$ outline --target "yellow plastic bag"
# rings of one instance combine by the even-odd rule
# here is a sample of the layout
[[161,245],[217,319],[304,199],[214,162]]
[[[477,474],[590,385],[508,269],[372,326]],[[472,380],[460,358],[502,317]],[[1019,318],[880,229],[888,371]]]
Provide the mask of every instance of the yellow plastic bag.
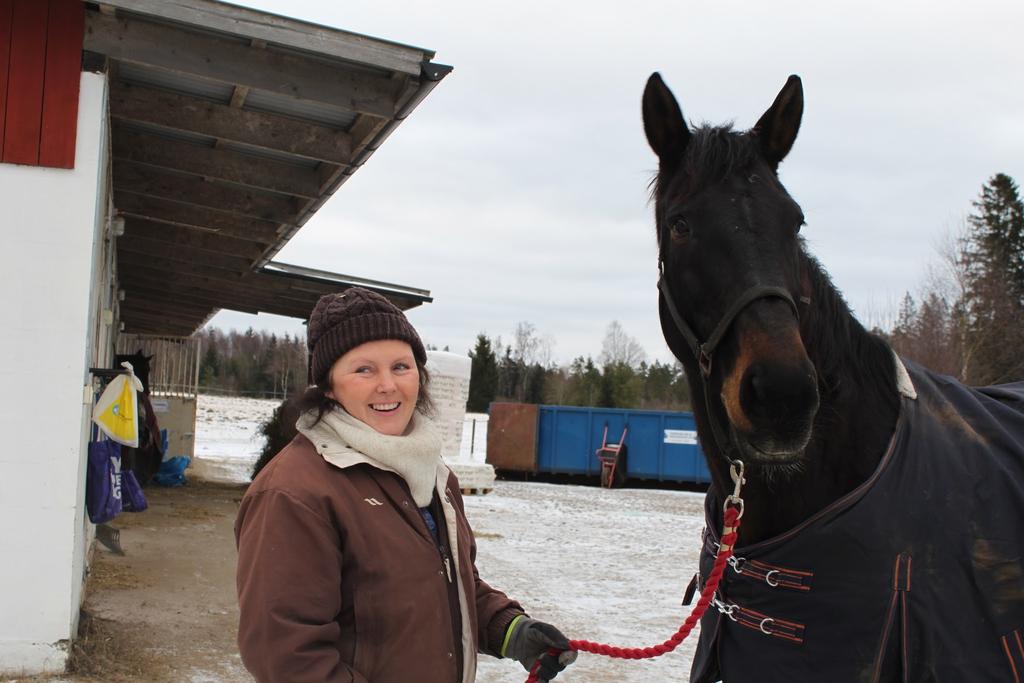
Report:
[[134,374],[130,363],[124,361],[121,365],[128,370],[128,375],[119,375],[107,385],[93,409],[93,420],[104,434],[120,444],[131,447],[138,447],[139,437],[137,392],[143,389],[141,382]]

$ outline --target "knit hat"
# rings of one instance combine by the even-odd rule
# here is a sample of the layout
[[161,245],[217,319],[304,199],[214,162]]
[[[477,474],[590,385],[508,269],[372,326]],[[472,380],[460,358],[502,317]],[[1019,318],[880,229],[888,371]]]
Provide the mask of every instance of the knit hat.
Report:
[[342,293],[326,295],[320,298],[310,315],[307,330],[307,345],[310,357],[310,381],[316,383],[325,378],[336,360],[354,347],[370,341],[392,339],[404,341],[410,344],[416,361],[421,365],[426,364],[426,352],[419,336],[402,311],[382,295],[362,288],[354,287]]

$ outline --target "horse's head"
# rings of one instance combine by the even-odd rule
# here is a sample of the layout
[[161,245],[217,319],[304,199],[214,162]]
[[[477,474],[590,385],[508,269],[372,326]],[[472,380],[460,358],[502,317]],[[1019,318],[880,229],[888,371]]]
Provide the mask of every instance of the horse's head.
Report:
[[785,464],[798,460],[809,441],[818,404],[817,377],[800,335],[799,311],[807,300],[808,280],[801,270],[799,231],[804,219],[800,208],[781,184],[775,171],[797,137],[803,106],[801,81],[793,75],[752,130],[740,134],[727,127],[703,127],[690,131],[676,100],[658,74],[651,75],[643,96],[643,119],[646,135],[660,162],[654,193],[662,282],[660,313],[663,332],[671,350],[684,363],[692,384],[706,383],[708,403],[705,408],[712,423],[732,439],[745,459],[764,464]]
[[113,368],[120,369],[121,362],[128,362],[132,364],[133,372],[138,379],[142,382],[145,392],[149,393],[149,377],[153,355],[145,355],[143,349],[139,348],[134,354],[115,354]]

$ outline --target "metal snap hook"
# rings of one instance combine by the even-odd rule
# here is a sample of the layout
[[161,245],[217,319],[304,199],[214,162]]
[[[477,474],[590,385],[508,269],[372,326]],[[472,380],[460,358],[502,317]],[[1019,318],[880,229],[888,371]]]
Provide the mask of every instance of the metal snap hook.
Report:
[[740,496],[742,485],[745,484],[745,465],[743,461],[739,459],[735,459],[730,462],[730,476],[734,484],[733,496],[738,498]]
[[714,605],[718,610],[718,611],[734,621],[738,621],[738,617],[736,617],[734,613],[739,607],[735,604],[728,604],[716,597],[712,599]]
[[746,483],[744,475],[745,470],[745,466],[742,460],[737,459],[730,461],[730,475],[734,484],[734,490],[732,494],[726,497],[724,504],[724,509],[727,510],[729,506],[735,506],[738,510],[738,518],[742,517],[744,509],[744,502],[740,495],[742,490],[742,486]]
[[780,572],[777,570],[771,570],[765,575],[765,580],[768,585],[772,587],[776,587],[780,584],[777,580],[773,580],[772,575]]
[[769,617],[768,617],[760,621],[759,627],[762,633],[769,635],[773,635],[774,631],[768,630],[765,626],[770,623],[774,623],[774,619]]

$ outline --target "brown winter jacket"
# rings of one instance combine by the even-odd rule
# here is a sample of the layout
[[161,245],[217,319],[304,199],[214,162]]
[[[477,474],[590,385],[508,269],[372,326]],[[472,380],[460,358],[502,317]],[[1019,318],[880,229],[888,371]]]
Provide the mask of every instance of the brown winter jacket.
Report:
[[[237,575],[240,615],[238,642],[243,663],[260,683],[467,683],[474,680],[477,650],[498,656],[508,623],[523,610],[518,604],[480,579],[475,568],[475,540],[465,516],[458,480],[441,466],[436,493],[455,520],[458,574],[458,590],[451,591],[441,554],[401,476],[363,463],[341,469],[327,462],[301,433],[261,471],[243,498],[234,530],[239,552]],[[452,594],[469,596],[460,610],[450,599]],[[462,643],[456,642],[452,623],[462,622]],[[468,620],[453,615],[453,609],[468,615]]]

